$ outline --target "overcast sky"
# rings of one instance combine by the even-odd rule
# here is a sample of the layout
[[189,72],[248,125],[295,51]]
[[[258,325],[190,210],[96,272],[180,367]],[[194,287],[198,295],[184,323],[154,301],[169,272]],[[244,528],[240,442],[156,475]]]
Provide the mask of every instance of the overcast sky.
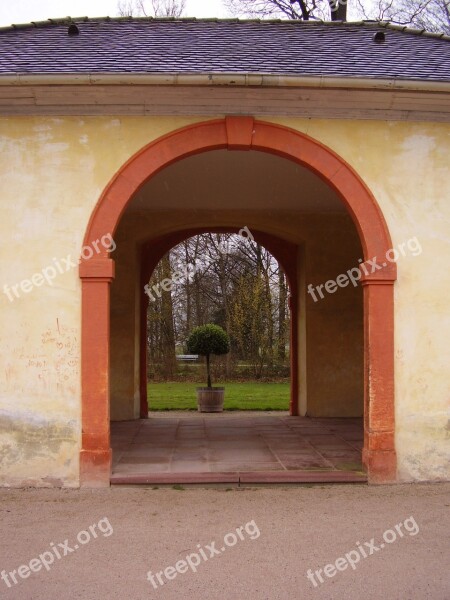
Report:
[[[70,16],[74,17],[87,16],[91,17],[114,16],[118,15],[117,0],[0,0],[0,27],[14,23],[26,23],[32,21],[41,21],[46,19]],[[207,17],[226,17],[227,13],[223,7],[221,0],[187,0],[186,16]]]

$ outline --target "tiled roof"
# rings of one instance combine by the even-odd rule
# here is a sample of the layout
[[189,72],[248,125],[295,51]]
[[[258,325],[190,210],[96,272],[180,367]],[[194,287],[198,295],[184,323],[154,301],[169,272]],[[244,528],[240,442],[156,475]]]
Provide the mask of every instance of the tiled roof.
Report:
[[[337,23],[290,21],[250,21],[228,20],[106,18],[96,19],[80,18],[71,20],[52,20],[0,29],[0,74],[43,74],[176,73],[193,74],[216,73],[250,73],[305,76],[388,78],[423,80],[450,81],[450,38],[377,22]],[[68,35],[68,25],[77,24],[79,35]],[[386,41],[375,41],[374,37],[377,32],[385,32]]]

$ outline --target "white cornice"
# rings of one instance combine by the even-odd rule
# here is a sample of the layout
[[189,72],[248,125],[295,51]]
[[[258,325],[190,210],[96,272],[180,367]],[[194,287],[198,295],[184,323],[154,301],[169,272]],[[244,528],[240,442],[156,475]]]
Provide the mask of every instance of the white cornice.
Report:
[[109,74],[94,73],[84,74],[48,74],[34,75],[18,73],[0,76],[0,86],[42,86],[111,85],[118,86],[122,85],[175,86],[214,86],[279,88],[280,87],[300,88],[400,90],[423,91],[450,92],[450,82],[422,80],[410,80],[395,78],[380,79],[355,77],[297,76],[291,76],[271,74],[245,73],[216,73],[194,74],[179,73],[157,74],[129,74],[125,73]]

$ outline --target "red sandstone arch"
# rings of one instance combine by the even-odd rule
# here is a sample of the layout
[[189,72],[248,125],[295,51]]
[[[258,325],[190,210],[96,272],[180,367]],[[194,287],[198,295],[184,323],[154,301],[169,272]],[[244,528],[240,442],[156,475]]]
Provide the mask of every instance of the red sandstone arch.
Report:
[[[86,246],[108,233],[113,234],[127,205],[138,190],[153,176],[166,166],[191,155],[217,149],[263,151],[281,156],[307,167],[334,189],[349,211],[358,231],[366,260],[383,256],[393,246],[383,215],[371,192],[353,169],[333,151],[306,135],[285,127],[244,117],[228,117],[224,119],[203,122],[175,131],[156,140],[135,154],[118,172],[107,186],[98,202],[90,220],[84,241]],[[104,250],[103,255],[83,262],[80,266],[82,285],[82,447],[80,455],[80,484],[88,486],[109,485],[111,458],[109,430],[109,285],[114,276],[114,262]],[[364,277],[365,376],[364,409],[364,441],[363,460],[371,482],[390,482],[396,480],[396,458],[394,436],[394,306],[393,284],[396,279],[396,264],[390,263],[385,269]]]

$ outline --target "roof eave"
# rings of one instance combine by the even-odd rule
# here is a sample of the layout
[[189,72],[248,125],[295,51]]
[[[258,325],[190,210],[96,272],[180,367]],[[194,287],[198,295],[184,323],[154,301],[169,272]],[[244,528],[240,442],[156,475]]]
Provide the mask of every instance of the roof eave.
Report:
[[450,91],[450,81],[429,80],[421,79],[353,77],[307,76],[284,75],[260,73],[118,73],[96,73],[38,74],[12,73],[0,75],[0,85],[9,86],[58,85],[62,86],[75,85],[141,85],[169,86],[210,86],[263,87],[335,88],[382,89],[396,89],[422,91]]

